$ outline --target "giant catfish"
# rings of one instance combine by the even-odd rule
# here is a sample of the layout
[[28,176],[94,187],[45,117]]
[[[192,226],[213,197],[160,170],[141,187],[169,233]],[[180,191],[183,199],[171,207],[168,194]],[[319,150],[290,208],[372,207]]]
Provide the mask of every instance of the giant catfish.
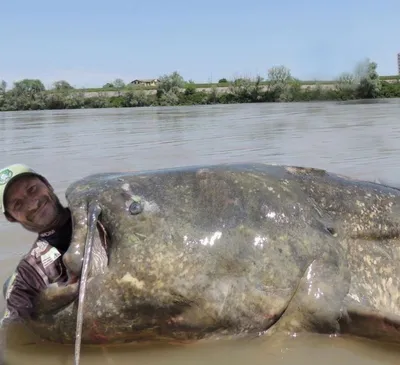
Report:
[[[196,340],[209,338],[281,333],[312,332],[330,334],[348,333],[369,338],[400,343],[400,239],[400,190],[385,185],[347,178],[320,169],[250,163],[184,167],[152,171],[96,174],[72,183],[66,191],[66,197],[72,212],[74,227],[72,243],[64,259],[71,272],[80,275],[86,237],[94,229],[87,226],[92,207],[97,207],[99,221],[109,236],[107,248],[95,243],[83,311],[82,342],[91,344],[142,341]],[[61,343],[74,343],[78,300],[55,306],[57,296],[64,299],[67,288],[45,290],[38,303],[36,316],[28,323],[31,329],[45,339]]]

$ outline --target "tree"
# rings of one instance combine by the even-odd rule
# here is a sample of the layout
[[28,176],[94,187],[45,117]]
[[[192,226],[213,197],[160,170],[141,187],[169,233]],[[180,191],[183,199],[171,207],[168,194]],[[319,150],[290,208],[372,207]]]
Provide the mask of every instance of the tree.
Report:
[[7,88],[7,84],[6,81],[2,80],[1,79],[0,86],[0,93],[5,93]]
[[336,83],[337,87],[343,87],[347,88],[350,87],[354,87],[356,83],[356,80],[354,75],[350,73],[346,72],[344,72],[337,78]]
[[118,78],[114,80],[113,84],[115,88],[121,89],[125,87],[125,84],[123,80],[119,78]]
[[268,70],[269,91],[273,94],[273,100],[286,100],[290,99],[289,91],[290,89],[290,83],[294,81],[294,80],[289,69],[284,66],[275,66]]
[[262,97],[262,89],[261,85],[262,79],[259,75],[255,79],[247,78],[243,77],[235,79],[229,86],[229,91],[234,97],[234,99],[247,102],[255,102],[259,101]]
[[45,87],[44,85],[40,80],[36,79],[24,79],[22,80],[14,83],[13,91],[20,96],[21,94],[33,96],[35,94],[45,91]]
[[24,79],[22,80],[14,83],[14,90],[17,90],[23,93],[37,93],[43,91],[45,91],[45,87],[43,83],[38,79]]
[[121,91],[124,87],[125,89],[125,84],[123,80],[119,78],[115,79],[113,83],[115,89],[116,87],[118,96],[121,96]]
[[357,86],[357,82],[355,76],[352,74],[347,72],[343,72],[337,79],[335,84],[334,89],[338,95],[339,98],[345,100],[354,98],[354,93],[355,91]]
[[358,82],[357,89],[357,96],[364,99],[371,98],[376,98],[380,96],[382,85],[378,74],[376,70],[378,65],[374,62],[372,62],[368,59],[366,59],[359,63],[356,67],[355,75]]
[[74,89],[67,81],[62,80],[54,82],[53,87],[55,90],[60,91],[70,90]]
[[193,80],[189,80],[187,84],[185,86],[185,95],[194,95],[196,92],[196,86],[194,81]]
[[292,79],[292,78],[290,70],[284,66],[275,66],[268,70],[268,79],[271,85],[272,84],[286,84],[293,80]]
[[159,78],[159,82],[157,88],[157,96],[160,97],[161,95],[171,93],[176,94],[180,91],[178,90],[185,87],[185,81],[181,75],[176,71],[175,70],[172,74],[168,75],[164,75]]
[[381,95],[382,85],[378,74],[376,70],[378,65],[367,58],[357,64],[354,70],[354,73],[342,73],[337,80],[335,85],[335,89],[341,99],[345,99],[362,98],[360,99],[376,98]]
[[228,83],[228,80],[225,78],[223,78],[219,80],[218,83]]

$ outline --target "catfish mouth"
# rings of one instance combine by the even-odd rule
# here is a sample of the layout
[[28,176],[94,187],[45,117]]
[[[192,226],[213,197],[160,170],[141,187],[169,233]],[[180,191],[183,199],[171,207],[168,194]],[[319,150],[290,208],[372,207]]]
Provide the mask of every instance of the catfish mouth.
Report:
[[[91,265],[95,272],[96,273],[103,273],[109,266],[110,252],[113,245],[112,238],[108,230],[102,220],[102,215],[101,212],[97,219],[96,226],[97,232],[99,237],[94,239],[94,243],[92,249]],[[97,276],[96,274],[89,273],[89,277]]]
[[[226,337],[226,338],[257,337],[274,333],[274,327],[284,315],[287,307],[285,307],[282,312],[270,315],[266,315],[264,319],[260,321],[259,326],[256,326],[251,329],[238,329],[235,324],[228,321],[223,321],[209,325],[202,326],[191,324],[185,317],[185,313],[175,315],[171,314],[165,321],[161,332],[159,333],[160,337],[167,337],[182,340],[192,340],[209,339],[214,337],[221,338]],[[141,332],[139,328],[137,332]]]

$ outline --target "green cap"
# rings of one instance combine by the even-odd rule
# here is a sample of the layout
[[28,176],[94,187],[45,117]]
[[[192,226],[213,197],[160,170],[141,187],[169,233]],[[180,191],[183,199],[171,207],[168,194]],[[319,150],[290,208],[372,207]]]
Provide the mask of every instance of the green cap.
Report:
[[5,196],[5,191],[10,182],[16,177],[22,174],[34,174],[40,176],[39,174],[29,167],[23,164],[14,164],[6,167],[0,170],[0,202],[1,208],[3,213],[5,213],[5,204],[4,200]]

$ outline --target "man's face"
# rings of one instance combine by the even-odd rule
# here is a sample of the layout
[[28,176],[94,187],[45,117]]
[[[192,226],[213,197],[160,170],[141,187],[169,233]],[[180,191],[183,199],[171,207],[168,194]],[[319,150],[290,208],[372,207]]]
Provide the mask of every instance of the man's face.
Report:
[[14,180],[7,189],[6,193],[5,206],[6,210],[12,217],[26,228],[35,232],[41,232],[48,229],[56,219],[59,212],[60,206],[57,197],[53,194],[52,189],[45,184],[41,179],[35,176],[25,176]]

